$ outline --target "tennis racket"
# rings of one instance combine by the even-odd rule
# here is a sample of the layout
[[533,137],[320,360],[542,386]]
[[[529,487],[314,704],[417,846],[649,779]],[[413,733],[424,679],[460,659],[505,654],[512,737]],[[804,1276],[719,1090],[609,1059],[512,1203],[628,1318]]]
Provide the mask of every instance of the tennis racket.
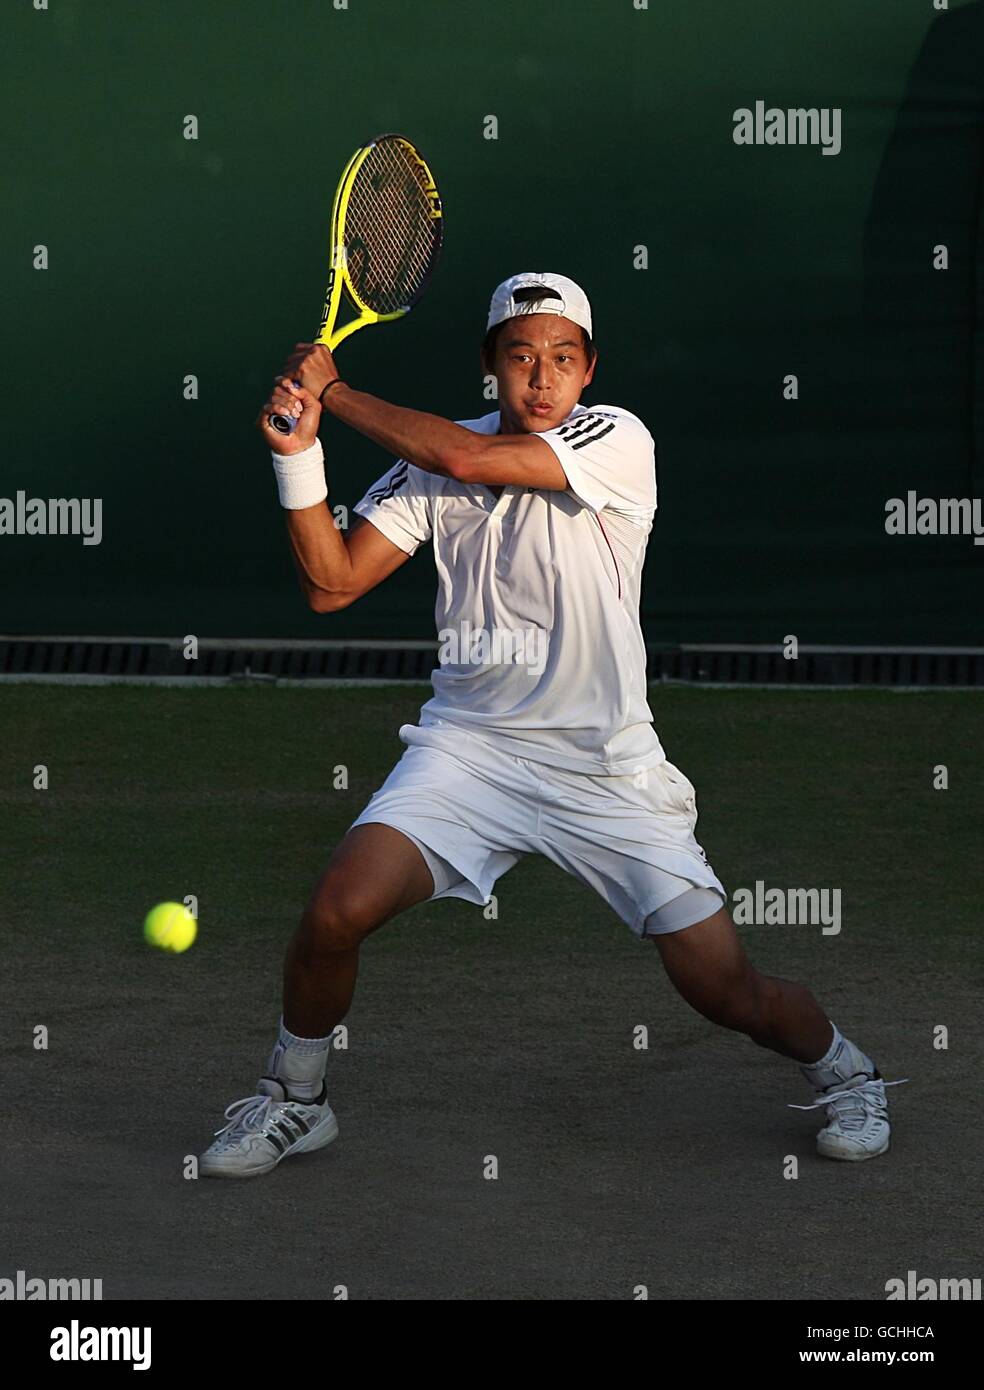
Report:
[[[335,195],[332,214],[329,276],[323,312],[316,341],[333,350],[353,333],[366,325],[396,321],[410,311],[425,290],[439,255],[443,230],[442,204],[433,176],[423,156],[407,138],[397,134],[383,134],[356,151],[345,168]],[[288,435],[296,429],[297,419],[277,414],[270,416],[271,426]],[[336,326],[343,297],[357,316],[340,327]]]

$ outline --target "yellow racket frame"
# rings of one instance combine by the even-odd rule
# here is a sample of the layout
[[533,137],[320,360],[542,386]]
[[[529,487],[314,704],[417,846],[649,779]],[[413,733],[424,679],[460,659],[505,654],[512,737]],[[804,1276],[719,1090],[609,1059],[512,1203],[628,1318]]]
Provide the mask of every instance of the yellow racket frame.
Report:
[[[315,342],[326,345],[331,352],[353,333],[367,325],[394,321],[404,316],[412,306],[408,305],[391,313],[379,314],[363,303],[348,272],[347,258],[344,254],[344,229],[349,200],[360,167],[374,146],[384,140],[396,139],[412,157],[425,175],[425,191],[429,199],[431,220],[437,220],[443,217],[441,202],[433,175],[426,161],[413,144],[403,136],[389,134],[378,137],[355,152],[344,170],[336,191],[332,210],[329,277],[323,314]],[[357,317],[338,329],[334,328],[344,293],[357,311]]]

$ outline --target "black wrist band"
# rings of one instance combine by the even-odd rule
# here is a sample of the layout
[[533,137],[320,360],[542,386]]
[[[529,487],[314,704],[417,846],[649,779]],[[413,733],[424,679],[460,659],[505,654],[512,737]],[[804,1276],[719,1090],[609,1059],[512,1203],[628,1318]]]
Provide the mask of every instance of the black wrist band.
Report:
[[319,402],[323,402],[324,395],[334,386],[341,383],[342,379],[337,377],[336,377],[325,386],[320,394],[319,398]]

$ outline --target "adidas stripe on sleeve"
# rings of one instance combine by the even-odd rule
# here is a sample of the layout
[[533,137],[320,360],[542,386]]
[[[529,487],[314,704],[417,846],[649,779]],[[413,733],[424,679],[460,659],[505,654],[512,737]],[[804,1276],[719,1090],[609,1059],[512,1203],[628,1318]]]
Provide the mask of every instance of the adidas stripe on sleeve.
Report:
[[561,426],[539,435],[553,450],[565,471],[571,493],[593,513],[607,509],[636,520],[650,520],[656,505],[655,446],[651,434],[637,417],[614,407],[600,406],[576,411]]
[[353,510],[364,517],[394,544],[411,556],[432,534],[432,507],[430,475],[400,459],[366,493]]

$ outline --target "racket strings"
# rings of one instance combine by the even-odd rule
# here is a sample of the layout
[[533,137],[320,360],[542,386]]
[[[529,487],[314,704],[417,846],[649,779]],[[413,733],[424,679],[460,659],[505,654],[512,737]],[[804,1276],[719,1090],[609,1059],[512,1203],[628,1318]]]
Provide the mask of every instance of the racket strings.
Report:
[[347,249],[349,277],[360,299],[373,311],[386,315],[409,307],[421,292],[439,250],[441,230],[439,218],[435,218],[427,172],[398,140],[383,140],[374,145],[358,170],[348,201],[343,238]]
[[410,304],[426,273],[432,237],[425,197],[409,170],[389,160],[391,168],[369,170],[369,176],[354,188],[346,234],[360,253],[359,264],[353,267],[353,281],[365,302],[378,312],[391,312]]

